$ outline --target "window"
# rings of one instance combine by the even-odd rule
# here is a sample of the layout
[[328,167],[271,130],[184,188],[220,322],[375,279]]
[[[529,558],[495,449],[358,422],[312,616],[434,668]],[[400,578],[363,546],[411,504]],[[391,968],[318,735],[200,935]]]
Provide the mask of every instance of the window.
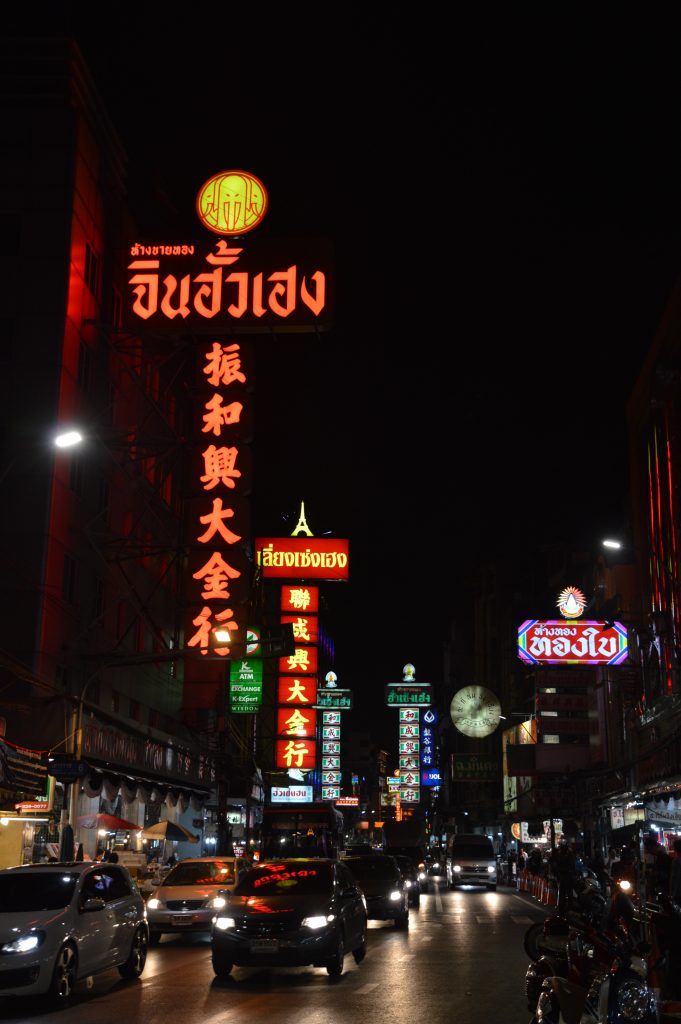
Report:
[[111,708],[114,713],[120,713],[120,693],[116,690],[112,690],[111,695]]
[[97,621],[103,617],[105,609],[105,586],[104,582],[101,578],[97,578],[95,582],[94,614]]
[[97,506],[97,510],[98,514],[103,514],[105,519],[108,512],[110,490],[108,480],[101,476],[99,483]]
[[64,555],[62,586],[62,595],[63,599],[71,604],[75,604],[77,566],[75,561],[69,554]]
[[81,458],[77,455],[72,455],[70,463],[69,487],[72,492],[79,497],[82,497],[83,474],[83,466]]
[[116,328],[120,328],[122,323],[122,312],[123,306],[121,294],[115,287],[112,294],[112,325]]
[[98,868],[98,869],[89,873],[86,877],[83,884],[83,893],[86,898],[98,898],[109,902],[129,896],[131,892],[130,886],[122,872],[113,867]]
[[119,600],[117,608],[117,638],[119,642],[123,639],[126,634],[128,618],[128,611],[125,602]]
[[69,668],[61,664],[57,664],[55,671],[55,684],[58,690],[69,690],[71,675]]
[[99,260],[90,245],[86,242],[85,251],[85,263],[84,274],[85,282],[94,297],[98,297],[99,279]]
[[134,720],[139,721],[141,716],[141,712],[140,705],[139,701],[131,698],[129,702],[129,717]]
[[81,340],[79,351],[79,357],[77,373],[77,380],[80,391],[84,394],[87,394],[91,381],[91,354],[89,349],[85,343]]

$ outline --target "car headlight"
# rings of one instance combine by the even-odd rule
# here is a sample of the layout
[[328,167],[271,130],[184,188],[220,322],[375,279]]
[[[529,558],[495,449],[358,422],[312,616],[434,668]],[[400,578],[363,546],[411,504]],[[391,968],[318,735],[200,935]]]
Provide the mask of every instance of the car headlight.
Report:
[[225,930],[234,929],[236,926],[236,922],[233,917],[219,916],[214,919],[214,925],[217,930]]
[[208,906],[213,909],[219,910],[224,908],[227,902],[226,898],[221,896],[216,896],[208,901]]
[[461,866],[457,864],[453,865],[453,871],[457,873],[459,873],[461,870]]
[[405,886],[407,889],[411,888],[412,884],[412,881],[407,879],[406,881],[405,879]]
[[419,880],[425,880],[427,876],[426,875],[425,871],[419,871],[418,878],[419,876]]
[[397,890],[392,890],[389,895],[389,899],[392,901],[399,901],[402,897],[401,891]]
[[152,897],[147,900],[146,906],[150,910],[154,910],[163,909],[164,905],[163,901],[157,897]]
[[24,934],[12,941],[4,944],[0,948],[0,953],[7,954],[24,953],[29,952],[39,947],[45,941],[45,932],[38,931]]
[[621,879],[617,883],[620,889],[624,892],[629,892],[632,888],[632,884],[629,880],[625,879]]
[[322,928],[331,923],[335,920],[335,914],[329,914],[327,915],[314,915],[304,918],[302,922],[302,926],[315,930]]
[[491,865],[490,864],[487,868],[488,873],[494,873],[495,871],[495,867]]
[[648,1013],[650,1000],[650,991],[646,985],[632,979],[622,984],[617,993],[618,1008],[625,1020],[635,1022],[644,1020]]

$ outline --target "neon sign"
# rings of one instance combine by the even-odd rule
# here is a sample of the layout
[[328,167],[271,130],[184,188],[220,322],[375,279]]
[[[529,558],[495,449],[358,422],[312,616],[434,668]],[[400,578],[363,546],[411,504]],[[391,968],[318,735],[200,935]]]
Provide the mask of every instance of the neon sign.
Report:
[[590,621],[577,622],[526,620],[518,629],[518,656],[527,663],[570,664],[620,664],[628,658],[627,628],[618,622],[609,623]]

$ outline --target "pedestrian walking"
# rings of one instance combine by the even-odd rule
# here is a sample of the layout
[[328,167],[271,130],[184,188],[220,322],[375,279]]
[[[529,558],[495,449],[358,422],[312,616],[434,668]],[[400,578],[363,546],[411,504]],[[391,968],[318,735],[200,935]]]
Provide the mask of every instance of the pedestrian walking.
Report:
[[542,874],[543,868],[543,861],[541,853],[538,847],[534,847],[529,854],[527,862],[527,870],[532,874],[537,876]]
[[671,869],[671,862],[666,850],[652,834],[644,838],[644,863],[647,892],[650,896],[662,894],[666,896],[669,892]]
[[569,907],[570,896],[574,883],[576,871],[576,858],[574,850],[568,844],[564,838],[551,853],[548,862],[550,871],[557,882],[558,889],[557,904],[557,915],[564,915]]

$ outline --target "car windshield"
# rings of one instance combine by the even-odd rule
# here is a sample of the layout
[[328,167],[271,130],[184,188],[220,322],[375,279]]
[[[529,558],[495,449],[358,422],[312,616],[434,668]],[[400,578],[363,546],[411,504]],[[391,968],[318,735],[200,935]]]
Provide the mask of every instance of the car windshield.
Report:
[[484,845],[471,844],[467,845],[461,844],[452,848],[451,858],[455,861],[459,859],[490,860],[494,860],[494,853]]
[[365,858],[352,859],[347,862],[350,869],[355,876],[359,879],[388,879],[395,878],[397,872],[395,864],[391,859]]
[[420,863],[425,861],[425,854],[418,847],[391,847],[384,852],[392,856],[400,855],[408,857],[413,863]]
[[0,874],[0,913],[15,913],[62,909],[70,903],[80,874],[66,871],[51,871],[45,874],[35,871],[22,874]]
[[325,864],[316,864],[302,861],[297,863],[287,862],[273,863],[253,868],[246,873],[234,890],[236,896],[246,896],[271,894],[312,893],[328,893],[332,886],[332,875],[330,866]]
[[413,863],[410,859],[406,857],[401,856],[395,858],[399,865],[401,870],[407,875],[411,876],[415,875],[415,868]]
[[188,863],[181,863],[175,866],[168,874],[163,881],[163,886],[212,885],[231,885],[235,880],[235,871],[234,864],[227,861],[210,861],[212,862]]

